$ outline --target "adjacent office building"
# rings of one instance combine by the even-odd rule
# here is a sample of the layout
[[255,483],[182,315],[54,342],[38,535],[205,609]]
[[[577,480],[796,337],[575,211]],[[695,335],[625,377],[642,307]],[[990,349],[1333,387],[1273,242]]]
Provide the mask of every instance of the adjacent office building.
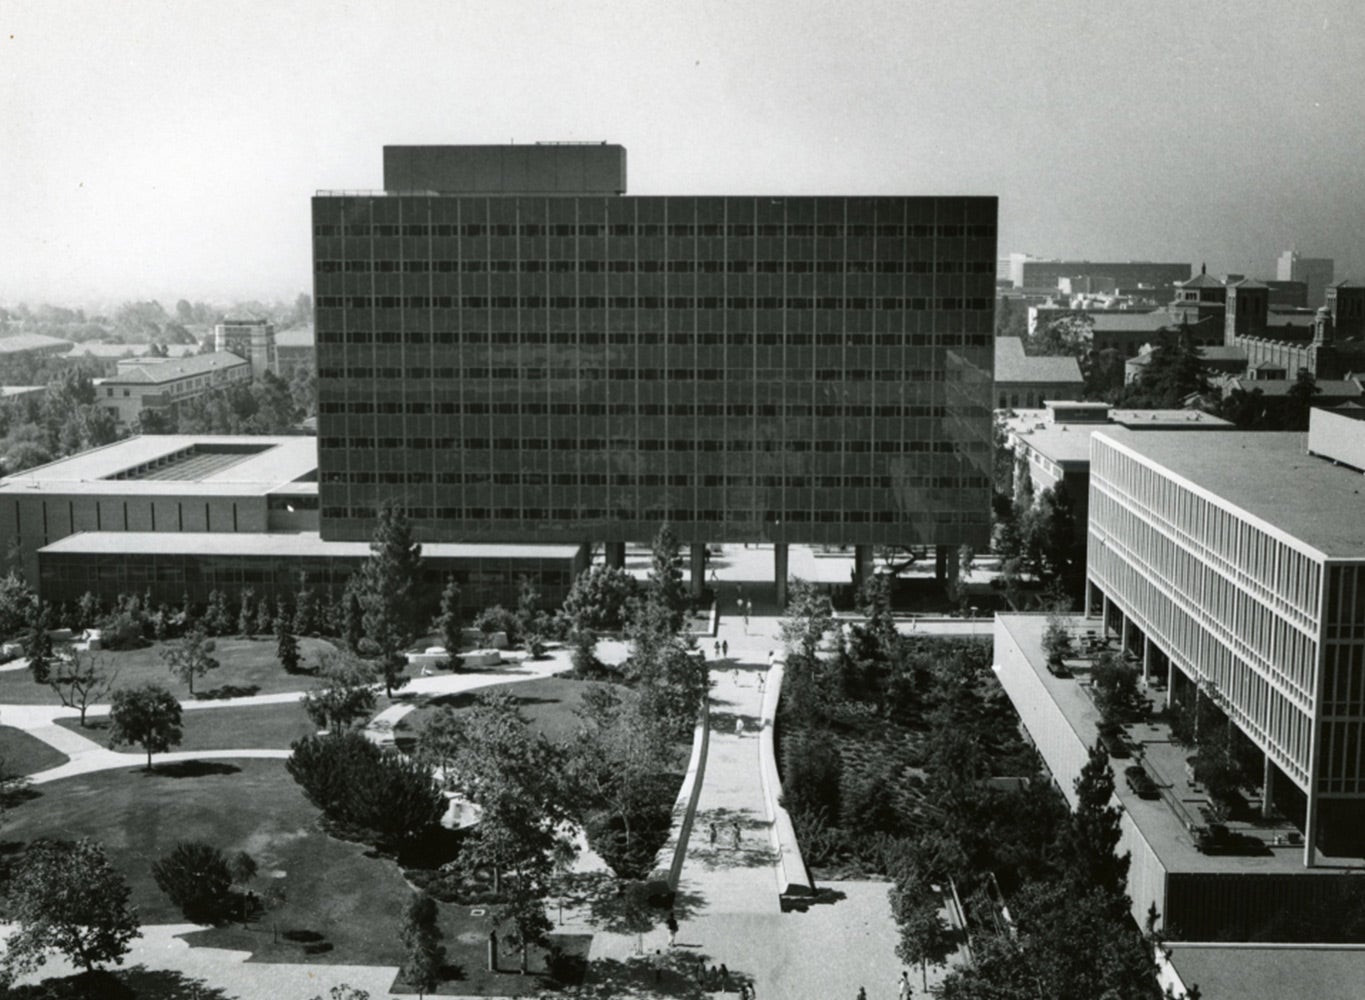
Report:
[[1333,282],[1335,275],[1334,260],[1330,258],[1310,258],[1301,256],[1297,251],[1287,250],[1277,258],[1277,269],[1276,278],[1282,282],[1290,281],[1303,282],[1306,286],[1306,304],[1310,307],[1315,308],[1323,304],[1326,290]]
[[996,200],[991,197],[626,197],[625,150],[617,145],[385,147],[383,192],[320,192],[313,201],[321,530],[328,539],[367,540],[378,504],[398,498],[422,539],[502,542],[603,540],[617,560],[625,542],[649,539],[666,520],[685,541],[774,541],[781,581],[787,542],[854,544],[867,566],[872,543],[986,544],[989,520]]
[[1140,636],[1147,668],[1168,664],[1172,686],[1215,685],[1228,717],[1265,755],[1269,789],[1281,774],[1302,804],[1305,863],[1313,866],[1320,851],[1359,857],[1365,846],[1365,578],[1365,502],[1361,474],[1365,459],[1365,424],[1347,413],[1313,410],[1306,450],[1303,434],[1238,432],[1198,434],[1106,430],[1091,436],[1087,605],[1103,607],[1106,623]]

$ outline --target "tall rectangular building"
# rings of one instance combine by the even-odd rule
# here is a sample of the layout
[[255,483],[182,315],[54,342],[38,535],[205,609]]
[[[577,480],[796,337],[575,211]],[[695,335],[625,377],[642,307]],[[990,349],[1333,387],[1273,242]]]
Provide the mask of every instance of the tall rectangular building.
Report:
[[430,540],[519,542],[647,540],[665,520],[686,540],[984,545],[989,531],[993,316],[997,205],[994,197],[625,197],[625,149],[606,145],[544,145],[535,147],[386,147],[383,193],[320,192],[313,200],[321,529],[325,539],[369,538],[377,504],[392,498],[404,503],[420,536]]
[[1326,290],[1333,283],[1335,272],[1333,258],[1307,258],[1292,250],[1287,250],[1278,257],[1276,279],[1281,282],[1303,282],[1306,286],[1307,305],[1311,308],[1317,308],[1324,305]]

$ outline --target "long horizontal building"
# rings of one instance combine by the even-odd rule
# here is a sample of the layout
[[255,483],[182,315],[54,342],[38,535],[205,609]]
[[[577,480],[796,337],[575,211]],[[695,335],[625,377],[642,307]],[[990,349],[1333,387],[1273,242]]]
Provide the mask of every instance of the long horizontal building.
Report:
[[1126,637],[1139,636],[1148,662],[1169,665],[1171,693],[1212,686],[1229,718],[1265,755],[1272,790],[1283,779],[1302,797],[1304,864],[1314,865],[1320,852],[1358,856],[1365,852],[1365,514],[1365,423],[1340,413],[1314,409],[1307,441],[1297,433],[1212,432],[1201,434],[1104,430],[1091,437],[1087,604],[1104,609],[1105,621]]

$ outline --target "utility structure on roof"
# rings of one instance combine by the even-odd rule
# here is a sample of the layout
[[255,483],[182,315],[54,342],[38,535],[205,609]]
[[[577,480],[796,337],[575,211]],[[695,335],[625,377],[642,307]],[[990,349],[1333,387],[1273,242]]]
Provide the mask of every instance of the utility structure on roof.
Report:
[[648,540],[665,521],[692,544],[693,588],[700,588],[705,542],[773,542],[779,600],[784,597],[787,547],[792,542],[855,545],[860,573],[870,571],[873,544],[985,545],[989,527],[996,198],[988,197],[625,196],[625,148],[612,145],[385,147],[385,192],[319,192],[313,201],[321,530],[325,539],[366,540],[381,502],[396,498],[425,542],[606,542],[609,563],[622,561],[625,542]]

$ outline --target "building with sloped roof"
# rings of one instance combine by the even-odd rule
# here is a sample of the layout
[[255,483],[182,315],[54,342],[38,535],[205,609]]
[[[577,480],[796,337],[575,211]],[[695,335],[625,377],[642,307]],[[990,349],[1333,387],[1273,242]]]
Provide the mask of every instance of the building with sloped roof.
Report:
[[8,356],[16,356],[26,354],[54,355],[68,353],[73,347],[72,342],[39,334],[27,333],[19,333],[0,338],[0,360]]
[[113,413],[120,427],[135,424],[143,410],[166,412],[188,400],[212,391],[252,381],[252,369],[249,361],[229,352],[213,352],[180,359],[148,359],[144,364],[122,367],[117,375],[98,380],[96,386],[96,403]]
[[1084,393],[1084,381],[1077,359],[1073,357],[1041,356],[1026,356],[1021,339],[1012,337],[1000,337],[995,340],[995,395],[998,409],[1035,408],[1041,406],[1044,399],[1078,397]]

